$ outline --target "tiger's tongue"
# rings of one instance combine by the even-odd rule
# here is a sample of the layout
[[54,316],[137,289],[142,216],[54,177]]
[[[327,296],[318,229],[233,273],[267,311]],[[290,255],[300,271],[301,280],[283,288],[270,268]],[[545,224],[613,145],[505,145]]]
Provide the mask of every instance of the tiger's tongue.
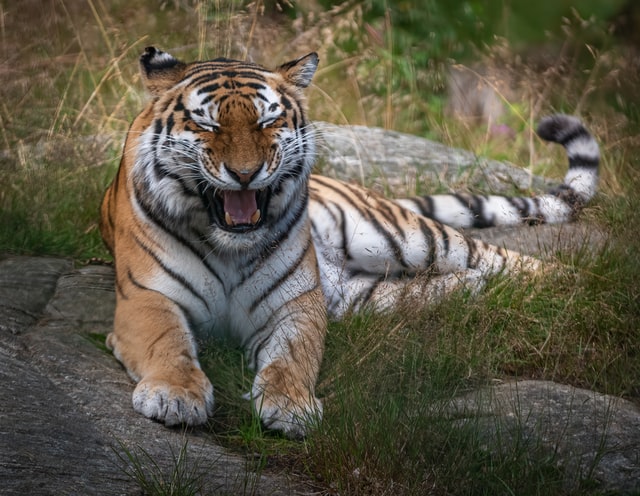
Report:
[[224,207],[226,222],[231,225],[246,224],[255,224],[259,219],[259,212],[257,209],[256,196],[256,192],[251,190],[242,190],[240,191],[224,191],[223,197],[224,201]]

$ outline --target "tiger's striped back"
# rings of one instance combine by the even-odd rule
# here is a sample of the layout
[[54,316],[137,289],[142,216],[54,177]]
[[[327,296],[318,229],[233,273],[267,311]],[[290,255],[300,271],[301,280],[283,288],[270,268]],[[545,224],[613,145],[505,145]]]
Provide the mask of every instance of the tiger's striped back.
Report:
[[[348,184],[325,177],[312,176],[310,184],[311,197],[310,212],[314,242],[318,256],[324,293],[330,315],[340,318],[347,310],[368,307],[382,309],[392,308],[401,300],[412,299],[419,305],[441,297],[456,287],[465,286],[477,290],[486,276],[502,271],[534,270],[540,265],[536,260],[468,237],[457,231],[453,227],[485,227],[535,223],[558,223],[571,221],[596,192],[598,179],[599,146],[578,118],[559,114],[542,119],[537,133],[546,140],[562,144],[566,149],[569,161],[569,169],[562,184],[548,193],[533,198],[486,195],[452,194],[424,196],[405,199],[389,199],[353,184]],[[415,282],[414,277],[429,274],[428,282]]]

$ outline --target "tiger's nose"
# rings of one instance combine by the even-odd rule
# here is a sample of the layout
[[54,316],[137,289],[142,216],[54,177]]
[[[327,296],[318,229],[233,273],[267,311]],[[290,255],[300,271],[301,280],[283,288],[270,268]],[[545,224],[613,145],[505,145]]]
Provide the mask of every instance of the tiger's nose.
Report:
[[231,177],[235,180],[242,185],[247,185],[251,183],[251,182],[260,171],[262,167],[262,164],[259,164],[253,167],[234,167],[226,164],[222,164]]

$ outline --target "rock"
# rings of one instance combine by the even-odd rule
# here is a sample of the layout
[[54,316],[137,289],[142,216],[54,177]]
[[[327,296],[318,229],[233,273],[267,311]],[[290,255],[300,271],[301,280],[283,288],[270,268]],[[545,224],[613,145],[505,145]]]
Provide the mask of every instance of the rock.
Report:
[[249,461],[215,444],[204,430],[194,429],[187,432],[166,428],[135,413],[131,406],[132,382],[111,354],[100,349],[91,337],[109,332],[115,303],[112,267],[90,266],[74,269],[70,261],[50,258],[8,257],[0,261],[0,321],[4,323],[0,333],[0,473],[3,494],[32,495],[86,494],[99,495],[140,494],[139,486],[128,473],[127,451],[139,457],[148,465],[152,459],[167,476],[175,466],[174,459],[184,449],[194,481],[211,492],[217,491],[235,494],[247,487],[256,488],[256,494],[290,494],[297,486],[284,475],[251,471]]
[[546,381],[523,380],[499,385],[469,394],[455,401],[457,413],[463,412],[472,416],[473,422],[479,422],[482,431],[486,433],[488,446],[496,445],[495,439],[500,439],[501,448],[504,452],[506,444],[512,449],[516,443],[532,451],[539,449],[554,456],[554,462],[563,467],[567,476],[565,486],[576,495],[585,480],[606,492],[614,492],[618,494],[636,494],[640,489],[640,408],[629,401],[587,390]]
[[[3,317],[0,321],[0,333],[18,334],[37,321],[46,305],[54,292],[57,281],[61,274],[70,270],[72,264],[70,260],[55,258],[40,259],[36,258],[0,258],[0,269],[3,275],[2,282],[0,286],[0,311]],[[24,281],[30,281],[27,285]]]
[[385,129],[360,126],[340,126],[323,122],[315,122],[320,144],[318,148],[322,174],[344,180],[356,180],[368,186],[373,185],[403,196],[415,191],[416,181],[447,190],[471,187],[486,193],[511,194],[518,190],[546,191],[554,182],[548,179],[536,176],[519,167],[478,156],[466,150],[449,147],[437,142],[411,135]]

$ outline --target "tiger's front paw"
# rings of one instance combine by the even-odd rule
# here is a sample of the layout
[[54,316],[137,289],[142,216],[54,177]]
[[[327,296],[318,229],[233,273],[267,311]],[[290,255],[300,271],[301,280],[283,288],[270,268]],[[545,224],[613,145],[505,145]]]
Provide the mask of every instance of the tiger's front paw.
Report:
[[279,431],[289,438],[294,439],[299,439],[305,437],[311,429],[318,425],[322,418],[323,409],[321,401],[314,397],[309,398],[308,401],[294,403],[288,398],[284,396],[264,398],[262,395],[259,399],[254,399],[254,406],[259,415],[264,426],[268,429]]
[[254,409],[259,416],[264,426],[268,429],[281,432],[290,439],[297,439],[305,437],[307,433],[321,422],[323,411],[322,403],[308,390],[298,390],[294,388],[290,389],[288,394],[284,394],[278,389],[271,386],[267,383],[262,382],[258,379],[254,385],[251,395]]
[[168,426],[184,424],[189,425],[199,425],[205,423],[213,413],[214,399],[212,385],[204,373],[199,370],[186,384],[171,383],[171,381],[151,376],[140,381],[134,391],[132,400],[134,409],[145,416],[162,422]]

